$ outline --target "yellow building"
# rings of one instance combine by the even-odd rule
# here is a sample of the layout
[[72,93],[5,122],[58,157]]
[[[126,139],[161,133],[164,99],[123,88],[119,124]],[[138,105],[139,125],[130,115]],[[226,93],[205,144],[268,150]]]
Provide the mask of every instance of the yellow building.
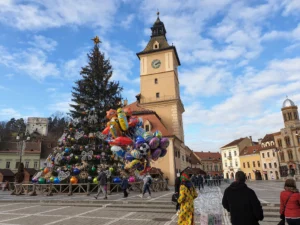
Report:
[[[140,61],[140,94],[137,95],[137,102],[131,104],[127,106],[132,110],[133,114],[143,117],[145,130],[154,132],[157,129],[162,131],[163,136],[168,137],[170,142],[166,156],[153,163],[152,166],[161,169],[165,177],[169,177],[169,183],[174,184],[176,173],[181,171],[187,167],[192,167],[192,158],[198,159],[193,156],[193,151],[184,144],[184,134],[182,116],[184,112],[184,107],[180,97],[179,84],[179,79],[177,67],[181,64],[177,52],[176,47],[168,44],[166,37],[166,30],[163,22],[158,17],[151,29],[152,35],[145,49],[137,54]],[[200,160],[195,164],[200,165]]]
[[[20,161],[20,149],[18,146],[17,142],[0,142],[0,169],[9,169],[13,171],[14,172],[16,172]],[[41,143],[42,142],[27,142],[25,146],[24,154],[22,156],[22,162],[24,163],[24,167],[26,168],[30,168],[39,169],[40,165]]]
[[255,145],[253,146],[248,146],[243,149],[240,153],[239,159],[240,159],[241,170],[246,174],[248,180],[262,180],[262,175],[261,177],[262,171],[260,153],[261,145]]

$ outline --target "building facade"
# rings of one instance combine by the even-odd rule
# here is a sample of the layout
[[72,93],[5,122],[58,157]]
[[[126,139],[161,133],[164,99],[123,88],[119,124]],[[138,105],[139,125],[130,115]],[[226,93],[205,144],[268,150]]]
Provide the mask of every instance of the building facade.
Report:
[[298,109],[297,105],[291,100],[287,98],[283,103],[281,111],[282,111],[282,115],[284,124],[284,128],[281,129],[280,132],[274,134],[275,143],[276,147],[276,151],[278,151],[280,164],[280,171],[281,177],[286,177],[289,175],[295,176],[300,179],[300,125]]
[[261,162],[262,170],[262,176],[263,180],[277,180],[281,178],[280,171],[280,164],[278,156],[278,152],[276,147],[275,144],[274,134],[267,134],[262,140],[260,144],[261,148],[260,153]]
[[237,171],[241,170],[240,159],[239,160],[240,151],[244,149],[247,146],[251,146],[253,145],[252,140],[251,138],[245,137],[246,138],[241,138],[233,141],[220,148],[220,151],[222,156],[223,172],[224,178],[229,179],[233,179]]
[[25,148],[22,157],[20,157],[21,150],[20,149],[17,142],[0,142],[0,169],[9,169],[15,172],[17,171],[20,161],[23,162],[25,168],[30,168],[39,169],[40,167],[41,142],[26,142]]
[[240,160],[241,170],[245,173],[248,180],[262,180],[261,171],[262,173],[261,163],[260,152],[261,146],[259,145],[255,145],[253,146],[247,146],[241,151],[240,152],[240,157],[239,155]]
[[194,152],[200,160],[201,162],[201,167],[198,167],[201,169],[205,171],[208,175],[213,175],[211,176],[218,175],[223,175],[223,172],[221,154],[218,152],[206,152],[200,151],[202,152]]
[[26,130],[30,135],[36,132],[37,133],[43,136],[47,136],[48,134],[48,122],[49,124],[48,118],[30,117],[29,117],[27,121]]

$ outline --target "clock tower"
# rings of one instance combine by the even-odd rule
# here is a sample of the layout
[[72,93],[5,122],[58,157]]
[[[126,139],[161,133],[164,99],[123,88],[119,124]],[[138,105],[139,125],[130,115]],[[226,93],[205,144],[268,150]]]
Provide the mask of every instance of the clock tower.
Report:
[[184,142],[184,135],[182,117],[184,111],[184,107],[180,97],[178,72],[177,67],[180,66],[180,61],[175,46],[169,44],[166,37],[166,30],[164,24],[159,17],[159,13],[157,13],[158,17],[151,29],[152,33],[151,37],[145,49],[137,54],[140,60],[140,89],[139,104],[144,108],[155,111],[161,119],[162,123],[166,126],[169,131],[183,142]]

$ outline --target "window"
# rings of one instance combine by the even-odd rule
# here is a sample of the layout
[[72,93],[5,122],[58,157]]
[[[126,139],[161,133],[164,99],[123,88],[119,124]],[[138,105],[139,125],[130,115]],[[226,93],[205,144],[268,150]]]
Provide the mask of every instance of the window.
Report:
[[257,161],[257,164],[259,168],[260,166],[260,161]]
[[209,171],[209,165],[207,165],[207,171]]
[[267,156],[269,159],[270,155],[269,152],[267,152]]
[[230,167],[232,167],[232,161],[230,161]]
[[154,49],[157,49],[158,47],[157,43],[156,45],[155,43]]
[[150,131],[150,129],[149,125],[147,125],[146,124],[145,129],[146,132]]
[[231,157],[231,152],[229,152],[229,157]]
[[248,168],[250,168],[250,163],[248,161],[247,164]]
[[226,153],[224,153],[224,158],[226,158]]
[[215,165],[215,171],[218,171],[218,165]]
[[253,167],[256,167],[255,161],[253,161]]
[[21,162],[16,162],[16,167],[14,168],[18,168],[20,163]]
[[294,112],[294,119],[297,120],[298,118],[298,116],[297,112]]
[[289,137],[285,137],[285,140],[286,146],[289,146],[287,147],[291,146],[290,139]]
[[264,163],[264,167],[266,170],[267,166],[266,163]]
[[156,98],[159,98],[160,97],[160,93],[158,91],[156,94]]
[[29,162],[27,160],[25,163],[25,168],[29,168]]
[[6,169],[9,169],[10,167],[10,162],[8,162],[10,161],[6,162]]
[[291,112],[288,112],[288,120],[292,120],[292,116]]
[[289,150],[287,151],[289,160],[293,160],[293,154],[292,150]]
[[158,84],[158,79],[156,77],[154,80],[155,85],[156,84]]
[[265,158],[264,152],[263,154],[262,152],[262,157]]
[[238,163],[239,162],[235,161],[235,166],[238,167]]
[[237,156],[237,154],[235,150],[234,152],[234,156]]
[[243,168],[246,168],[245,163],[244,161],[243,166]]
[[283,140],[279,139],[277,141],[279,147],[282,147],[282,141]]
[[285,161],[285,157],[283,152],[280,152],[280,155],[281,161]]
[[270,162],[269,164],[269,168],[272,168],[272,164]]
[[272,155],[273,153],[273,157],[275,157],[275,152],[273,151]]
[[182,156],[182,160],[184,161],[184,156]]
[[225,162],[225,167],[227,167],[227,162]]
[[284,116],[284,121],[287,121],[287,117],[285,113],[283,114]]
[[275,161],[274,166],[274,168],[277,168],[277,163]]

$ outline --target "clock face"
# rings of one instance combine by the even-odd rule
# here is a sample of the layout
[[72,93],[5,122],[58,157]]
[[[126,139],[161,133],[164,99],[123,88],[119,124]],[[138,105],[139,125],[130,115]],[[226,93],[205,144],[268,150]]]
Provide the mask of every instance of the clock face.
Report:
[[161,61],[157,59],[156,59],[152,61],[152,67],[155,68],[155,69],[160,67],[161,63]]

